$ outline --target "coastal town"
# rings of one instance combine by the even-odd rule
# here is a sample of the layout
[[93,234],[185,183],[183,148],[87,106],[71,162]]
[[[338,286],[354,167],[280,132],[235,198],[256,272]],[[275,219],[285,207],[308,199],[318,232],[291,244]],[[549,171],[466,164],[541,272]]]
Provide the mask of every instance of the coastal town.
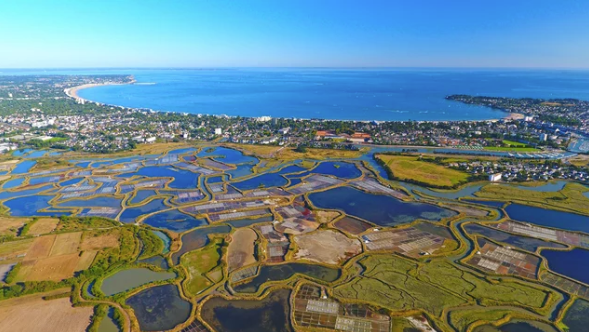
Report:
[[587,181],[587,165],[569,162],[566,158],[556,165],[545,166],[543,161],[589,153],[589,141],[584,138],[589,124],[589,103],[577,100],[555,101],[550,102],[526,99],[478,98],[461,95],[448,96],[448,100],[497,108],[507,111],[510,116],[495,120],[477,121],[429,122],[344,121],[317,119],[275,118],[264,116],[254,118],[167,112],[100,104],[80,98],[76,93],[81,89],[99,85],[135,84],[133,76],[45,76],[23,77],[1,76],[0,84],[0,151],[7,152],[28,147],[61,149],[99,153],[107,153],[134,149],[139,143],[174,142],[191,140],[248,144],[357,150],[368,147],[400,147],[395,152],[410,154],[434,153],[444,155],[480,156],[480,159],[470,159],[448,165],[476,175],[501,175],[501,180],[512,181],[571,179]]

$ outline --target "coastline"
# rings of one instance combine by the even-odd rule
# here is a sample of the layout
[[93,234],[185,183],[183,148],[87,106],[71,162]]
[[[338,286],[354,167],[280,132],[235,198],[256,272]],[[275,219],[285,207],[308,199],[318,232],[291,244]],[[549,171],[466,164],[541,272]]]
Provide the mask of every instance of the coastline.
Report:
[[[87,102],[110,106],[125,109],[131,109],[140,110],[145,108],[130,107],[119,105],[107,104],[82,98],[77,94],[80,90],[102,86],[137,84],[136,79],[128,83],[98,83],[86,84],[70,88],[64,89],[64,93],[69,97],[74,99],[79,102]],[[501,112],[506,113],[503,117],[481,120],[426,120],[416,121],[414,122],[427,123],[443,123],[466,122],[472,123],[481,122],[495,122],[503,120],[509,120],[511,121],[524,119],[526,115],[519,113],[512,113],[501,110]],[[339,119],[317,119],[324,121],[358,122],[364,122],[366,123],[374,121],[379,122],[407,122],[412,120],[361,120]],[[157,110],[151,110],[153,111],[167,113],[180,113],[175,111]],[[207,114],[205,115],[221,116],[236,117],[222,114]],[[311,121],[316,119],[306,118],[297,118],[295,119]],[[258,118],[255,116],[242,116],[246,118]],[[191,113],[195,115],[199,113]],[[285,118],[283,117],[275,117],[278,118]]]
[[77,101],[89,102],[96,103],[100,103],[95,101],[89,100],[82,98],[78,95],[78,92],[84,89],[92,88],[94,87],[114,85],[123,85],[134,84],[137,82],[134,80],[130,81],[132,82],[126,83],[109,83],[111,82],[103,83],[99,83],[85,84],[69,88],[64,89],[64,93],[69,97],[74,99]]

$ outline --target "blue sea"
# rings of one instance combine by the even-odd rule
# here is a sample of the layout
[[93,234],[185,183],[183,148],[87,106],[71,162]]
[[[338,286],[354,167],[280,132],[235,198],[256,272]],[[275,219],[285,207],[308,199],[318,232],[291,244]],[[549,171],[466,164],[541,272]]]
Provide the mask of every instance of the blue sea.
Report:
[[43,73],[100,74],[132,74],[139,84],[116,86],[104,86],[81,90],[79,96],[86,99],[108,104],[165,111],[255,117],[261,116],[358,120],[387,120],[391,121],[414,120],[427,121],[496,119],[506,116],[504,112],[445,100],[445,96],[452,94],[465,94],[510,97],[555,98],[575,98],[589,100],[589,71],[547,70],[384,69],[250,69],[153,69],[48,71]]

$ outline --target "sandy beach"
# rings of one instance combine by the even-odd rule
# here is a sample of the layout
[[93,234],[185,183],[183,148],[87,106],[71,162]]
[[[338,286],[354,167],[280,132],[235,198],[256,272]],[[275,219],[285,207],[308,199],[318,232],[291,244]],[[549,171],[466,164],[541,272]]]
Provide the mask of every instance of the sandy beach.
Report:
[[510,120],[520,120],[525,118],[525,115],[520,113],[510,113],[503,119]]
[[90,84],[86,84],[66,89],[64,89],[65,94],[69,97],[73,98],[77,100],[93,102],[80,97],[79,97],[77,93],[81,90],[100,86],[111,85],[120,85],[133,84],[135,83],[134,79],[132,82],[126,83],[110,83]]

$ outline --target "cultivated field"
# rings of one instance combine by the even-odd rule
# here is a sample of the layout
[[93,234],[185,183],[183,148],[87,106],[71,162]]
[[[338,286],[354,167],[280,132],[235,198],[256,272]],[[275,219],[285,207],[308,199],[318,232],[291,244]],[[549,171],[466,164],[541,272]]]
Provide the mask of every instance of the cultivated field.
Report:
[[25,223],[26,219],[20,218],[0,217],[0,235],[16,235],[19,228],[21,228]]
[[255,242],[257,238],[256,232],[249,228],[240,228],[232,236],[232,241],[228,248],[228,267],[230,272],[244,266],[252,264],[256,262],[256,259],[254,255],[255,249]]
[[56,229],[57,226],[59,222],[59,219],[53,218],[40,218],[39,220],[32,225],[27,233],[28,235],[32,235],[35,236],[49,233]]
[[[72,307],[69,298],[63,298],[54,300],[46,301],[41,298],[44,294],[39,294],[3,301],[0,302],[0,332],[31,331],[56,332],[76,332],[85,331],[90,322],[90,318],[93,312],[93,307]],[[63,293],[68,290],[59,290],[53,294]]]
[[95,251],[83,251],[78,261],[75,271],[81,271],[89,268],[91,264],[96,256],[97,252]]
[[328,230],[320,230],[296,236],[295,241],[298,247],[296,255],[296,259],[305,259],[328,264],[338,264],[340,262],[356,255],[362,251],[361,245],[359,241],[355,239],[351,239],[339,232]]
[[383,155],[377,155],[377,158],[383,161],[393,174],[396,180],[406,180],[415,181],[427,185],[439,187],[452,187],[467,182],[469,176],[467,173],[445,167],[445,166],[429,162],[419,160],[419,157],[413,156]]
[[107,233],[98,235],[98,233],[90,232],[86,232],[83,237],[80,247],[80,250],[84,251],[89,250],[97,250],[101,249],[106,248],[118,247],[119,243],[119,235],[118,231],[110,231]]
[[340,213],[336,211],[318,211],[316,212],[317,222],[322,223],[328,223],[332,221],[336,218],[340,216]]
[[24,263],[20,271],[19,276],[22,274],[22,278],[26,281],[39,281],[46,280],[59,281],[66,278],[72,277],[78,265],[78,262],[80,258],[78,253],[66,254],[68,255],[53,256],[35,261],[29,268],[29,264],[25,267]]
[[53,246],[51,251],[50,256],[56,256],[77,253],[81,238],[83,232],[78,232],[74,233],[66,233],[57,235]]
[[28,239],[19,241],[0,243],[0,258],[2,258],[4,263],[8,264],[12,261],[17,260],[18,256],[25,254],[33,244],[33,239]]
[[48,235],[46,236],[39,237],[34,240],[32,245],[27,252],[25,259],[27,261],[29,261],[48,257],[51,252],[52,247],[55,241],[56,235]]

